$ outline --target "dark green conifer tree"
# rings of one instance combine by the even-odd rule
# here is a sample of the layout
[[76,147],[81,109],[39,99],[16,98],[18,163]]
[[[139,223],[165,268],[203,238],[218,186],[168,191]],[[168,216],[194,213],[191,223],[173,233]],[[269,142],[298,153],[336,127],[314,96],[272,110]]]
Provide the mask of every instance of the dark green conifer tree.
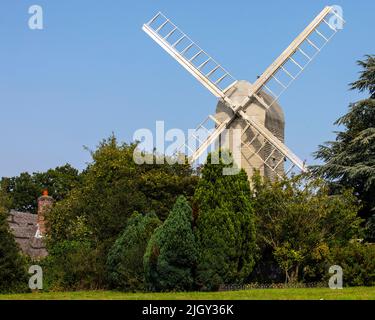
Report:
[[169,291],[174,290],[179,291],[192,290],[194,282],[193,272],[196,264],[197,254],[196,243],[192,228],[192,210],[185,197],[180,196],[177,200],[174,206],[164,224],[156,229],[148,244],[144,258],[145,278],[148,289],[156,291]]
[[[198,210],[197,225],[195,231],[198,243],[199,253],[196,282],[198,287],[209,290],[216,290],[221,285],[241,284],[250,274],[254,266],[256,253],[254,215],[252,205],[250,187],[247,175],[244,170],[238,170],[237,174],[225,175],[226,171],[230,166],[227,161],[223,161],[228,154],[220,152],[208,155],[207,163],[202,169],[202,176],[195,193],[194,200]],[[218,164],[214,164],[213,157],[220,160]]]
[[143,258],[149,240],[153,232],[161,223],[159,219],[154,213],[143,215],[136,212],[130,218],[124,231],[116,241],[109,253],[107,261],[108,275],[111,287],[122,290],[129,291],[139,290],[143,289],[144,277]]

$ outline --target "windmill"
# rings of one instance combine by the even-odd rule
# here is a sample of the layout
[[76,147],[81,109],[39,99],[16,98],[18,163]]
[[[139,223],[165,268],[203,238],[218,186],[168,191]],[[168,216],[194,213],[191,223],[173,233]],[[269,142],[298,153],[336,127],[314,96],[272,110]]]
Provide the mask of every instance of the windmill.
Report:
[[[241,148],[240,159],[235,160],[246,170],[250,178],[254,169],[259,170],[262,175],[272,179],[277,176],[281,177],[297,170],[307,172],[307,167],[284,143],[284,117],[282,109],[278,103],[278,99],[299,76],[323,48],[340,29],[336,24],[331,23],[332,19],[346,23],[333,7],[327,6],[320,13],[288,47],[264,72],[254,83],[242,80],[238,81],[225,69],[202,49],[161,12],[157,13],[148,23],[144,24],[142,29],[156,42],[175,59],[205,87],[219,99],[215,115],[209,115],[194,131],[189,137],[183,148],[189,152],[191,163],[195,162],[225,133],[228,139],[234,129],[240,129],[240,144]],[[207,133],[203,139],[200,133],[203,131]]]

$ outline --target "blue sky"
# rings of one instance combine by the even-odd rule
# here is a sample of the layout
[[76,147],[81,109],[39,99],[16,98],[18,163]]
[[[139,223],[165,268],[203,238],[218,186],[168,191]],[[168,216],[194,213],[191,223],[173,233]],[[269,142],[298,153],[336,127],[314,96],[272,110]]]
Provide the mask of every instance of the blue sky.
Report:
[[[348,83],[356,80],[359,70],[355,62],[366,54],[375,54],[374,30],[375,1],[371,0],[338,0],[334,3],[318,0],[279,1],[275,0],[256,1],[234,0],[230,1],[212,0],[167,0],[109,1],[75,0],[45,1],[1,0],[0,35],[1,42],[0,79],[0,176],[12,176],[24,171],[42,171],[68,162],[82,170],[91,157],[82,147],[95,148],[99,141],[114,132],[120,140],[130,142],[135,130],[142,128],[154,129],[156,120],[164,120],[167,128],[191,129],[215,110],[216,99],[141,30],[141,26],[160,10],[169,17],[194,40],[233,74],[235,78],[253,82],[326,5],[337,4],[343,7],[347,26],[333,40],[282,97],[281,102],[286,118],[286,143],[299,157],[313,163],[312,154],[322,142],[333,138],[333,122],[346,111],[349,103],[362,97],[348,90]],[[28,7],[34,4],[41,5],[44,11],[44,30],[29,30],[28,25]]]

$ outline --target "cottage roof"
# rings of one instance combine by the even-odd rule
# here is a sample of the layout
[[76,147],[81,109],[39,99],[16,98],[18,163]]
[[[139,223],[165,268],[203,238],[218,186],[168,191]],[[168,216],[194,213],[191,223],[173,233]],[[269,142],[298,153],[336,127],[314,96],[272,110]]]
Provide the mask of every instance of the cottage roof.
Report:
[[47,255],[47,251],[43,239],[36,236],[38,228],[38,223],[37,225],[38,218],[36,214],[20,212],[13,210],[11,210],[8,216],[8,222],[11,230],[14,235],[15,239],[23,253],[30,256],[31,258],[36,259],[42,258]]

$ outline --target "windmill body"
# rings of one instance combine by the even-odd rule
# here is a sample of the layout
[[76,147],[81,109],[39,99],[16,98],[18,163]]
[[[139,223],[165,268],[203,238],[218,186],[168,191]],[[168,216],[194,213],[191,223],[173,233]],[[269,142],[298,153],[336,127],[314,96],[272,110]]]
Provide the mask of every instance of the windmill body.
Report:
[[[313,20],[263,73],[253,84],[244,80],[238,81],[225,69],[203,50],[173,23],[160,12],[147,23],[143,25],[143,30],[202,84],[207,89],[219,99],[215,115],[209,115],[195,130],[184,145],[175,152],[182,153],[188,152],[190,161],[195,162],[201,158],[211,145],[227,145],[234,155],[234,159],[248,174],[250,179],[254,170],[258,170],[262,175],[271,179],[287,175],[296,169],[304,172],[308,171],[305,165],[284,143],[284,135],[285,123],[283,111],[278,103],[278,99],[299,76],[323,48],[341,28],[331,22],[336,19],[344,24],[343,18],[331,7],[327,6]],[[235,140],[239,140],[240,149],[240,155],[235,156],[238,143],[231,143]],[[200,130],[204,130],[209,133],[203,140],[199,135]],[[240,139],[232,139],[237,131],[241,132]],[[211,132],[207,127],[209,122],[215,126]],[[288,169],[285,167],[288,161]]]
[[[241,117],[236,117],[230,124],[224,136],[221,141],[222,146],[227,146],[233,155],[234,159],[238,166],[244,169],[250,179],[254,172],[254,169],[258,170],[261,175],[273,180],[276,176],[284,174],[284,162],[279,160],[284,159],[281,153],[273,150],[272,146],[268,143],[266,139],[260,135],[255,138],[257,132],[250,128],[247,122]],[[253,99],[241,110],[247,115],[254,118],[282,142],[284,142],[284,133],[285,125],[284,114],[281,107],[278,103],[274,103],[270,108],[266,109],[257,99]],[[227,90],[226,95],[236,104],[240,104],[251,93],[252,84],[244,80],[240,80]],[[229,109],[223,101],[219,101],[217,105],[215,117],[219,122],[223,122],[228,119],[232,118],[234,114],[233,110]],[[235,157],[237,153],[232,149],[235,147],[234,140],[233,129],[240,129],[242,133],[242,143],[240,157]],[[272,97],[262,91],[260,95],[267,103],[271,103]],[[272,167],[277,163],[281,163],[276,169],[276,173],[268,167],[265,163]]]

